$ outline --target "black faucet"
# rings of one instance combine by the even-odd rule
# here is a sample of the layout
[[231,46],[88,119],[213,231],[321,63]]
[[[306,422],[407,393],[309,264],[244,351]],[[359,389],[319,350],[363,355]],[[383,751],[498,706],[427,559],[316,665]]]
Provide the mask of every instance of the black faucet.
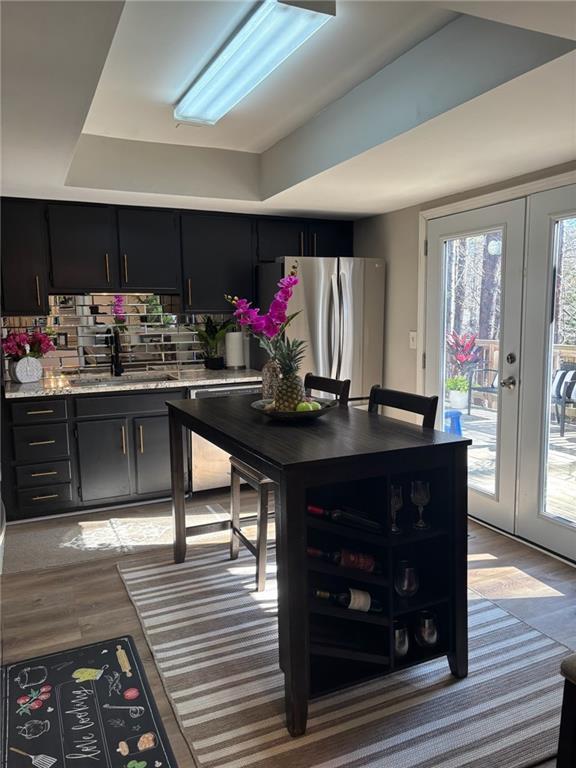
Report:
[[121,376],[124,371],[124,368],[121,362],[121,357],[122,350],[121,346],[119,329],[115,327],[112,332],[108,328],[107,335],[107,344],[110,348],[111,354],[111,375],[117,377]]

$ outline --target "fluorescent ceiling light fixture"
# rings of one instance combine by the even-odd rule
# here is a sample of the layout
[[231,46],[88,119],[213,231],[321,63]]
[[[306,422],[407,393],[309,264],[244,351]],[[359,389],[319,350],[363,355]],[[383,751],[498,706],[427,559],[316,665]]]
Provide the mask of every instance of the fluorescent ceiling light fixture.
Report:
[[277,0],[263,0],[196,79],[174,108],[174,116],[176,120],[212,125],[216,123],[246,96],[335,14],[335,2],[296,2]]

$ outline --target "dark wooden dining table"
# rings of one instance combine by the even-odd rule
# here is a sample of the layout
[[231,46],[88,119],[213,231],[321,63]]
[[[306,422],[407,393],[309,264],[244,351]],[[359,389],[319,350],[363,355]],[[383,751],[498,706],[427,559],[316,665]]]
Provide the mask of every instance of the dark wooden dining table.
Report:
[[[279,508],[275,511],[278,594],[279,656],[285,679],[285,705],[287,729],[294,736],[305,733],[309,698],[340,686],[338,679],[317,685],[314,673],[315,656],[311,653],[309,571],[306,551],[309,521],[306,511],[311,498],[323,489],[358,488],[368,506],[379,507],[382,524],[386,528],[389,515],[387,499],[373,492],[380,482],[388,489],[391,477],[405,478],[408,471],[427,473],[443,496],[437,515],[445,515],[443,529],[420,534],[410,532],[403,543],[386,532],[373,538],[372,544],[381,546],[388,563],[390,603],[381,623],[392,644],[394,611],[399,609],[393,591],[393,570],[399,543],[414,550],[417,535],[435,547],[445,547],[438,568],[445,569],[446,606],[439,609],[447,617],[443,643],[436,655],[445,655],[455,677],[467,676],[467,450],[470,440],[350,407],[336,407],[319,419],[296,423],[274,421],[250,407],[255,395],[241,395],[207,399],[168,401],[174,529],[174,559],[178,563],[186,559],[187,537],[229,526],[229,522],[187,526],[185,512],[185,473],[183,443],[186,430],[191,430],[269,477],[279,487]],[[400,668],[390,651],[388,663],[378,673],[387,674]],[[354,675],[348,674],[342,685],[353,683]],[[360,619],[350,610],[344,618]]]

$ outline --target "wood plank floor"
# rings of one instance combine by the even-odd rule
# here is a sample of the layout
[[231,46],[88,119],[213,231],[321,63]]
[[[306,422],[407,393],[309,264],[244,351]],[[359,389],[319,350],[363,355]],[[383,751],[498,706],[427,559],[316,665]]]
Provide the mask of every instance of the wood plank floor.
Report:
[[[136,563],[148,562],[152,555],[147,551],[140,555],[121,556],[80,564],[37,570],[31,561],[28,572],[5,575],[1,580],[2,630],[5,663],[125,634],[132,634],[139,650],[180,768],[193,768],[194,760],[180,732],[135,613],[118,573],[116,564],[121,558]],[[536,628],[576,650],[576,574],[574,568],[471,522],[469,545],[470,586]],[[247,509],[254,503],[251,493],[243,492],[243,507]],[[214,500],[226,504],[226,497],[215,494]],[[554,763],[548,763],[544,768],[552,768]]]

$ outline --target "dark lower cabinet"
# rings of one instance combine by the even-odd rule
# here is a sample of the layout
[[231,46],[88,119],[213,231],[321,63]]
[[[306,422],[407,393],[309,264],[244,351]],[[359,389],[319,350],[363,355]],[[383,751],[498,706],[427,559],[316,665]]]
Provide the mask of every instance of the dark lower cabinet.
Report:
[[77,433],[80,482],[82,502],[87,502],[131,495],[129,452],[128,421],[124,418],[111,419],[77,423]]
[[47,227],[43,204],[38,201],[3,200],[1,208],[1,223],[2,235],[1,240],[2,262],[2,314],[32,316],[48,314],[48,250]]
[[169,436],[169,424],[167,416],[151,416],[133,419],[133,443],[135,455],[136,476],[136,494],[141,495],[157,494],[164,491],[169,494],[171,488],[170,465]]

